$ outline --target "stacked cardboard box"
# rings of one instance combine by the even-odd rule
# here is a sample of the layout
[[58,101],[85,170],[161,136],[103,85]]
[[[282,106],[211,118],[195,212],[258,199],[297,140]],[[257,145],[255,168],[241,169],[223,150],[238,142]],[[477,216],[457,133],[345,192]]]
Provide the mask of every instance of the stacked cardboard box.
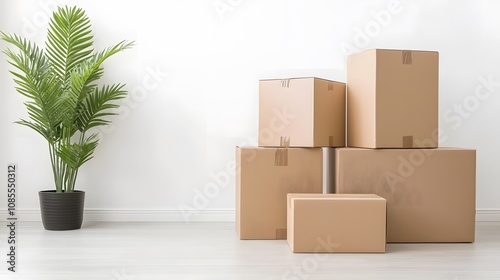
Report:
[[377,49],[354,54],[349,56],[347,62],[347,139],[349,147],[378,148],[437,148],[438,116],[438,52],[420,51],[383,50]]
[[259,135],[258,144],[262,147],[345,147],[345,98],[346,84],[342,83],[315,78],[293,78],[295,79],[271,80],[260,80],[259,85]]
[[321,149],[321,147],[345,147],[345,84],[316,78],[296,78],[283,80],[261,80],[259,86],[259,147],[237,147],[236,198],[236,226],[240,239],[286,239],[287,217],[286,206],[288,193],[323,193],[332,188],[328,185],[333,182],[329,175],[334,172],[332,168],[328,168],[330,151]]
[[[236,205],[236,227],[240,239],[287,239],[293,252],[385,252],[385,242],[473,242],[475,218],[475,150],[455,148],[438,148],[438,52],[424,51],[381,50],[376,49],[349,56],[347,67],[347,96],[345,84],[316,78],[299,78],[279,80],[261,80],[259,86],[259,147],[237,147]],[[339,246],[323,250],[317,239],[333,237]],[[347,108],[347,149],[344,141]]]
[[323,154],[321,149],[292,148],[288,149],[270,148],[238,147],[236,152],[237,168],[236,193],[237,197],[236,210],[236,219],[237,231],[241,239],[286,239],[286,197],[288,193],[323,193]]
[[348,146],[357,148],[336,149],[335,178],[336,182],[335,191],[339,193],[374,193],[387,199],[387,242],[474,242],[475,206],[475,150],[452,148],[438,148],[438,53],[426,51],[370,50],[347,57],[347,124]]
[[386,238],[386,200],[376,195],[334,194],[288,194],[288,203],[287,216],[288,234],[287,238],[289,245],[293,252],[312,252],[316,253],[351,252],[378,253],[385,252]]
[[385,198],[387,202],[387,242],[473,242],[475,229],[475,151],[470,149],[448,148],[426,149],[373,149],[345,148],[336,150],[336,172],[335,176],[337,193],[373,193]]

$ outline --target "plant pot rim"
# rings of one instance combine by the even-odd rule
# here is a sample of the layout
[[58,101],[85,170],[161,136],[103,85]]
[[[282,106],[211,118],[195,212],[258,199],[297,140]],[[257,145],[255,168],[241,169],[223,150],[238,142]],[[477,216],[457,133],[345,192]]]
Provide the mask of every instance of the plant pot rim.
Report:
[[59,193],[55,190],[41,190],[43,191],[39,191],[39,193],[55,193],[62,194],[77,193],[84,193],[84,191],[80,190],[73,190],[73,192],[59,192]]

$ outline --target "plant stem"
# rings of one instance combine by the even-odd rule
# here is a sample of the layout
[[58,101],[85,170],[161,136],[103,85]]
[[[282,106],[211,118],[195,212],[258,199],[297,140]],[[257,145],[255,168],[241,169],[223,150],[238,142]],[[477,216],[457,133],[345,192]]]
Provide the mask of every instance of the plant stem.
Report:
[[51,163],[54,179],[54,181],[56,185],[56,192],[61,192],[62,190],[61,182],[60,177],[59,169],[59,165],[57,161],[58,159],[56,154],[56,150],[53,143],[49,143],[49,151]]

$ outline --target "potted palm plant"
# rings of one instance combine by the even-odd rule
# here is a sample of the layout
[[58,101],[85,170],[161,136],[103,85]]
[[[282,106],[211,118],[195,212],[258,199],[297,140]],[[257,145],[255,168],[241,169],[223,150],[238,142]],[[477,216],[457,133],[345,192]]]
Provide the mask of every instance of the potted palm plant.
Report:
[[127,93],[124,89],[124,84],[102,85],[97,84],[103,74],[102,63],[115,54],[132,47],[133,42],[123,41],[98,52],[93,50],[93,39],[90,21],[83,9],[69,6],[58,8],[51,17],[44,49],[29,41],[15,34],[9,34],[2,31],[0,35],[2,39],[18,49],[17,53],[8,48],[4,50],[9,62],[13,67],[12,73],[16,86],[16,90],[27,99],[25,103],[29,118],[17,121],[17,123],[32,129],[44,137],[48,144],[55,189],[40,191],[39,195],[43,224],[46,230],[67,230],[80,228],[83,220],[84,191],[74,190],[79,168],[86,162],[91,159],[98,144],[97,133],[92,133],[91,128],[110,124],[107,117],[117,114],[112,111],[120,106],[116,102],[125,97]]

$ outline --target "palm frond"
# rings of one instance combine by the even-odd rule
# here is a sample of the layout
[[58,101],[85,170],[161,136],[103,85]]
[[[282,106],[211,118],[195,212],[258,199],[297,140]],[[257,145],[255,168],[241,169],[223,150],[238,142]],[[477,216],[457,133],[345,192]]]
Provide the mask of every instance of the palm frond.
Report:
[[46,43],[47,49],[47,56],[53,66],[54,70],[61,79],[68,82],[70,78],[70,73],[83,61],[87,60],[91,55],[93,51],[93,37],[91,34],[91,26],[89,18],[85,14],[83,9],[75,7],[68,7],[66,6],[57,10],[51,19],[49,25],[49,30]]
[[95,92],[87,96],[87,97],[83,102],[83,108],[77,122],[80,131],[84,132],[90,130],[88,129],[98,126],[107,125],[111,122],[104,117],[112,116],[117,114],[111,110],[116,109],[120,106],[113,102],[126,97],[127,92],[123,89],[124,85],[117,84],[110,86],[104,86],[100,89],[95,88]]
[[85,99],[87,93],[92,92],[96,85],[93,83],[101,78],[103,74],[103,70],[102,65],[106,60],[117,53],[130,48],[134,45],[134,42],[124,41],[107,48],[100,52],[93,55],[83,62],[71,72],[71,89],[76,92],[81,92],[86,93],[81,96],[80,100]]
[[98,144],[98,140],[95,135],[93,135],[85,139],[81,142],[77,143],[64,143],[60,145],[57,151],[57,155],[61,158],[61,160],[71,168],[75,170],[77,169],[86,162],[92,159],[92,155],[96,148]]
[[16,54],[7,48],[4,52],[9,59],[9,63],[16,69],[9,72],[14,76],[14,81],[16,84],[16,90],[21,94],[28,98],[29,101],[25,102],[31,122],[38,127],[44,127],[42,135],[50,140],[56,138],[54,128],[58,126],[60,122],[60,103],[58,97],[58,93],[60,85],[59,80],[53,75],[42,50],[32,43],[15,35],[9,35],[2,32],[2,39],[13,44],[20,49],[20,53]]
[[7,48],[4,52],[14,69],[9,72],[13,75],[17,91],[28,99],[25,103],[29,119],[22,119],[16,123],[32,128],[49,142],[49,152],[57,191],[73,191],[79,167],[90,159],[98,143],[96,135],[86,136],[85,133],[92,127],[110,124],[106,117],[117,114],[111,110],[119,107],[116,101],[125,97],[126,93],[121,84],[98,87],[98,82],[103,74],[102,64],[110,57],[119,52],[132,47],[134,42],[124,41],[107,48],[100,52],[94,53],[90,21],[82,8],[66,7],[58,8],[50,20],[45,51],[32,42],[15,34],[8,34],[0,31],[0,38],[18,49],[18,54]]
[[26,126],[31,128],[37,132],[46,139],[49,143],[54,141],[53,140],[51,137],[51,133],[45,127],[45,126],[35,123],[27,121],[23,119],[20,120],[15,123],[25,126]]

